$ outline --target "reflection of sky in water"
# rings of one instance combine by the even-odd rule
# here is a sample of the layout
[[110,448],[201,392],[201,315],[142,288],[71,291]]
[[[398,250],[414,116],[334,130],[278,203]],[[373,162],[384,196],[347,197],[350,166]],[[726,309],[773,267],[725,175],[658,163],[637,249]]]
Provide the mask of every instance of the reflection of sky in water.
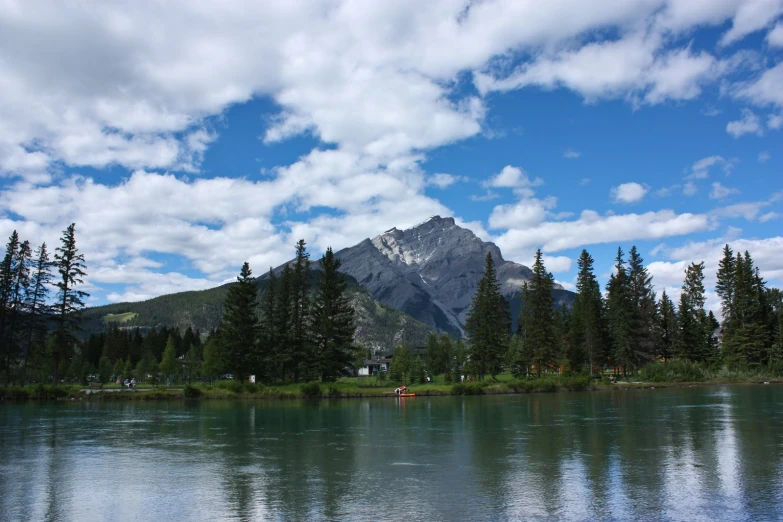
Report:
[[22,404],[0,406],[0,520],[321,520],[525,520],[783,520],[783,417],[778,407],[783,387],[770,385],[490,397],[391,399],[275,403],[121,404],[112,403]]

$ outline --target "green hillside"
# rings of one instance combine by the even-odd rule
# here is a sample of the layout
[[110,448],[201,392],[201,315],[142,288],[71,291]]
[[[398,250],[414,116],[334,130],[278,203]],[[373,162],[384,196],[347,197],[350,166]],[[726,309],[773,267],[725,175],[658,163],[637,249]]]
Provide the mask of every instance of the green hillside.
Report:
[[[202,291],[192,291],[166,295],[140,302],[130,303],[119,303],[86,309],[83,313],[83,336],[87,338],[91,334],[105,330],[109,323],[131,328],[176,327],[183,331],[190,327],[203,333],[215,328],[222,317],[224,301],[230,284]],[[368,291],[363,288],[350,276],[346,276],[350,298],[356,312],[357,327],[356,341],[364,346],[382,351],[387,351],[404,342],[414,346],[424,345],[430,331],[429,327],[406,314],[380,302]],[[258,278],[259,294],[265,289],[267,281]],[[313,284],[318,274],[314,270],[312,276]]]

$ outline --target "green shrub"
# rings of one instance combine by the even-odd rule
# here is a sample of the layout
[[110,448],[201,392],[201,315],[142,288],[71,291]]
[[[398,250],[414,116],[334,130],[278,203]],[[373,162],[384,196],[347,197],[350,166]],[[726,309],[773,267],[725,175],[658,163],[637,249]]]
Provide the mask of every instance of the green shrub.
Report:
[[30,396],[29,390],[21,387],[16,387],[12,386],[7,388],[3,387],[0,387],[0,399],[8,399],[21,400],[28,399]]
[[327,393],[329,397],[338,397],[342,396],[342,392],[341,392],[340,388],[333,384],[330,384],[327,389]]
[[311,381],[303,384],[300,387],[301,393],[307,397],[314,397],[321,396],[321,388],[319,383],[315,381]]
[[232,392],[236,394],[241,394],[244,390],[244,382],[237,380],[226,380],[224,381],[219,381],[216,383],[216,387],[222,389]]
[[201,389],[195,386],[188,384],[183,387],[183,393],[185,398],[194,399],[201,397],[203,393]]
[[468,382],[464,383],[457,383],[452,386],[452,393],[458,395],[478,395],[483,394],[483,388],[481,384],[477,382]]
[[650,382],[687,382],[702,381],[708,378],[709,374],[708,370],[700,364],[684,360],[678,360],[676,359],[663,364],[655,362],[647,365],[640,370],[640,376],[642,380]]

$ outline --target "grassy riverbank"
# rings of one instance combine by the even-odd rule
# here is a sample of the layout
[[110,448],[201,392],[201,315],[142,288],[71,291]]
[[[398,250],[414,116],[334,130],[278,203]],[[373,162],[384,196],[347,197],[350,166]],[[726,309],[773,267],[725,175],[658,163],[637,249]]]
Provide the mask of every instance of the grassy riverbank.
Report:
[[[76,399],[99,400],[131,400],[135,401],[199,399],[204,400],[262,400],[324,398],[391,397],[399,383],[368,377],[356,378],[344,378],[332,383],[311,383],[268,386],[240,382],[231,380],[171,387],[142,384],[135,390],[127,390],[109,383],[100,390],[88,389],[80,385],[31,385],[23,387],[0,387],[0,400],[67,400]],[[750,383],[783,383],[783,378],[764,370],[731,371],[726,369],[710,370],[697,365],[676,362],[665,365],[651,365],[642,370],[639,375],[612,384],[608,379],[591,379],[585,375],[545,375],[540,378],[516,379],[508,372],[481,382],[447,383],[440,375],[431,383],[409,385],[409,391],[419,396],[481,395],[593,390],[614,390]]]

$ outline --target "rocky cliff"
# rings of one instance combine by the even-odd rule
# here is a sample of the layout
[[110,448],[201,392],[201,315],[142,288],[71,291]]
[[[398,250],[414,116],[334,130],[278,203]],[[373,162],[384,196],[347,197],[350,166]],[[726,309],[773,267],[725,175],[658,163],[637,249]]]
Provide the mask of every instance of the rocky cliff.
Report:
[[470,230],[457,226],[453,218],[434,216],[422,224],[407,230],[390,229],[382,234],[335,253],[342,261],[341,271],[354,277],[358,283],[368,289],[382,302],[388,304],[441,331],[462,335],[464,322],[479,281],[483,274],[486,255],[490,253],[495,261],[502,291],[510,300],[515,298],[522,285],[533,274],[528,267],[503,259],[500,249],[493,243],[482,241]]

